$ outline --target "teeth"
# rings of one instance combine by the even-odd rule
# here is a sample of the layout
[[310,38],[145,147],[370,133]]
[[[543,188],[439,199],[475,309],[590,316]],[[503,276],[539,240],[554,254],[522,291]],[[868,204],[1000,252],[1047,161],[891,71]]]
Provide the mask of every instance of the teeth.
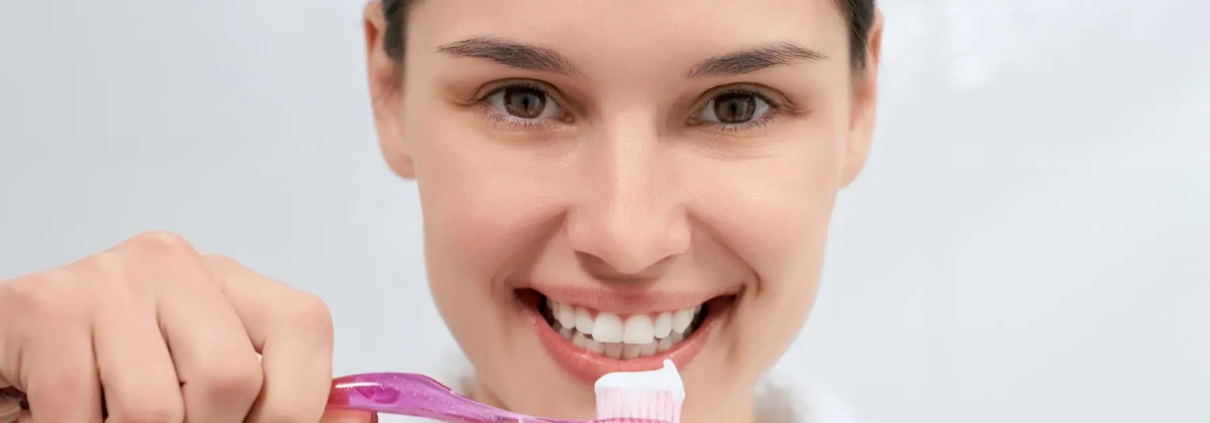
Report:
[[[641,352],[642,345],[629,344],[625,344],[622,354],[622,358],[627,359],[631,359],[639,357]],[[621,344],[613,344],[616,345],[623,345]]]
[[576,318],[577,314],[574,308],[572,307],[556,303],[554,303],[552,310],[558,322],[562,324],[563,327],[568,328],[576,327]]
[[594,324],[592,316],[586,309],[577,307],[575,310],[575,328],[580,332],[589,335],[593,333]]
[[642,345],[652,342],[654,337],[653,332],[654,332],[653,323],[650,317],[646,315],[633,315],[626,320],[623,335],[621,341],[627,344]]
[[689,327],[701,309],[701,305],[674,311],[662,312],[654,314],[636,314],[624,318],[614,313],[593,311],[585,308],[559,303],[548,299],[548,306],[554,321],[551,325],[556,332],[579,348],[614,359],[625,360],[647,357],[669,350],[689,335]]
[[658,342],[652,342],[642,346],[641,345],[639,355],[641,357],[646,357],[654,355],[658,349]]
[[673,342],[671,337],[665,338],[660,340],[657,345],[657,352],[663,352],[669,350],[673,346]]
[[687,328],[689,327],[693,320],[696,309],[694,308],[689,308],[685,309],[682,309],[675,312],[672,318],[672,330],[678,333],[684,333]]
[[623,357],[624,349],[623,344],[617,343],[609,343],[604,345],[604,355],[605,355],[611,358],[618,359]]
[[598,314],[593,326],[592,331],[593,339],[600,342],[615,343],[623,341],[624,329],[622,321],[617,314],[602,312]]
[[604,344],[593,340],[588,340],[585,349],[591,352],[599,354],[603,354],[605,349]]
[[662,312],[656,319],[653,326],[654,332],[654,336],[657,338],[665,338],[670,334],[672,329],[673,313],[667,312]]

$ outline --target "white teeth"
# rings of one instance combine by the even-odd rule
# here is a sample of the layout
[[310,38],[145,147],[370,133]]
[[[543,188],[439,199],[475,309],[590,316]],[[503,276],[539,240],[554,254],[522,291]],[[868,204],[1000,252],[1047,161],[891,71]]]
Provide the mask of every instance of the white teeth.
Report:
[[593,340],[588,340],[585,349],[591,352],[599,354],[603,354],[605,349],[604,344]]
[[626,359],[630,359],[639,358],[643,345],[626,344],[623,350],[622,358]]
[[575,327],[578,331],[587,335],[591,335],[593,332],[594,322],[590,313],[584,308],[577,307],[575,310]]
[[658,342],[652,342],[647,344],[640,347],[639,357],[646,357],[654,355],[658,349]]
[[661,312],[654,322],[653,327],[654,332],[653,335],[657,338],[665,338],[670,334],[672,329],[673,313],[669,312]]
[[554,315],[558,322],[562,324],[563,327],[568,328],[576,327],[576,313],[573,307],[557,303],[555,303],[556,307],[553,308]]
[[663,352],[669,350],[673,346],[674,342],[672,341],[672,337],[668,337],[670,338],[665,338],[660,340],[657,345],[657,352]]
[[626,321],[621,341],[627,344],[642,345],[653,341],[654,332],[653,323],[650,317],[642,314],[630,316]]
[[623,342],[624,327],[620,317],[612,313],[600,312],[597,317],[593,326],[592,331],[593,339],[601,342],[612,343]]
[[559,303],[548,299],[548,305],[554,321],[550,324],[557,333],[579,348],[614,359],[625,360],[647,357],[669,350],[690,334],[689,327],[701,309],[701,305],[670,312],[663,312],[655,314],[638,314],[629,316],[624,320],[615,313],[597,312],[595,319],[589,309]]
[[618,359],[623,357],[624,348],[623,344],[615,343],[604,344],[604,355],[611,358]]
[[695,312],[695,308],[687,308],[685,309],[677,310],[672,317],[672,330],[679,333],[684,333],[686,329],[691,325]]

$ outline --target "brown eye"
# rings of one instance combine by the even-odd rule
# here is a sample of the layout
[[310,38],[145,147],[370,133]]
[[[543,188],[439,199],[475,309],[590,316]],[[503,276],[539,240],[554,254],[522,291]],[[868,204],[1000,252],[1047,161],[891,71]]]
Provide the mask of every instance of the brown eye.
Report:
[[[525,86],[510,86],[502,89],[491,96],[489,100],[493,107],[515,118],[526,120],[532,120],[547,117],[557,117],[558,107],[545,92],[539,89]],[[555,116],[549,116],[553,111]]]
[[721,123],[731,124],[747,122],[753,118],[756,108],[756,100],[755,96],[739,93],[732,93],[730,94],[724,94],[715,98],[713,107],[716,116]]
[[743,124],[760,118],[768,113],[770,106],[764,99],[755,94],[742,92],[733,92],[716,95],[699,113],[698,121],[717,123],[728,125]]

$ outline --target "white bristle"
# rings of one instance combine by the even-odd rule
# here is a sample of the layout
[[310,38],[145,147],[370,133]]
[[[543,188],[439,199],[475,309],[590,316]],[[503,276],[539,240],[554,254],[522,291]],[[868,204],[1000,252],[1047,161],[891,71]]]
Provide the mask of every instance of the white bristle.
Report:
[[635,421],[679,423],[684,396],[683,384],[675,367],[670,360],[665,360],[663,369],[647,372],[621,372],[608,374],[597,381],[595,388],[596,392],[597,419],[619,423]]

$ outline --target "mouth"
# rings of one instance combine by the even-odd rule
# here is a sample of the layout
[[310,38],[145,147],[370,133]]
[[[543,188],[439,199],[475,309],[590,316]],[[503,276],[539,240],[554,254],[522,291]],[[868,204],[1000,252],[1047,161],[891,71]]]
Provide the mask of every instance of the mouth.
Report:
[[[533,289],[517,290],[517,297],[522,300],[542,343],[557,363],[574,376],[591,384],[607,373],[622,371],[642,371],[659,369],[665,359],[672,360],[679,369],[684,369],[703,347],[717,324],[727,314],[734,302],[735,294],[715,296],[703,301],[686,303],[682,301],[657,303],[653,301],[600,301],[601,295],[581,296],[569,295],[564,298],[556,299]],[[589,303],[611,310],[590,307]],[[590,299],[577,303],[575,298]]]

